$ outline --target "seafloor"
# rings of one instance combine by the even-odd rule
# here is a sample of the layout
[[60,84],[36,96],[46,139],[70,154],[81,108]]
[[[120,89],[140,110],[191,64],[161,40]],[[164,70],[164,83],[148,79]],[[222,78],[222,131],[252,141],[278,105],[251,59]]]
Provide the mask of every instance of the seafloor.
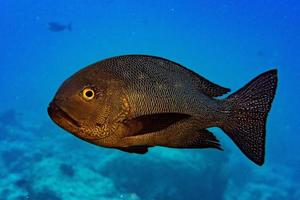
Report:
[[[246,165],[247,160],[238,161],[231,161],[227,151],[221,152],[214,150],[180,150],[161,148],[154,148],[146,155],[136,155],[120,152],[116,150],[106,149],[90,145],[57,128],[51,121],[43,122],[33,119],[24,119],[22,113],[10,109],[0,113],[0,150],[1,154],[0,165],[1,171],[0,192],[1,200],[9,199],[60,200],[88,199],[93,200],[115,200],[119,199],[134,200],[165,200],[169,199],[178,200],[189,198],[190,200],[207,199],[288,199],[300,200],[300,192],[294,181],[290,170],[281,166],[274,165],[254,170]],[[32,121],[36,122],[33,126]]]

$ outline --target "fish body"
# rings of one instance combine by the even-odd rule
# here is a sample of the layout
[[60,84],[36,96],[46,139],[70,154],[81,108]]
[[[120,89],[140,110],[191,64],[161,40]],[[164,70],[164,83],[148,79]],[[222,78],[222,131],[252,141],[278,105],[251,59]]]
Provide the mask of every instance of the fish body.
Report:
[[67,30],[72,31],[72,25],[71,23],[67,25],[62,24],[57,22],[52,22],[48,23],[48,29],[53,32],[61,32]]
[[206,128],[219,127],[227,134],[248,158],[260,166],[264,163],[265,147],[265,131],[267,115],[270,110],[277,84],[277,70],[271,70],[260,75],[236,92],[223,99],[215,98],[228,93],[230,89],[222,87],[210,81],[181,65],[163,58],[143,55],[127,55],[107,59],[88,66],[73,75],[62,84],[48,108],[49,115],[59,126],[86,141],[103,147],[114,148],[127,152],[143,154],[147,152],[149,147],[160,146],[175,148],[213,148],[222,150],[220,143],[214,135]]

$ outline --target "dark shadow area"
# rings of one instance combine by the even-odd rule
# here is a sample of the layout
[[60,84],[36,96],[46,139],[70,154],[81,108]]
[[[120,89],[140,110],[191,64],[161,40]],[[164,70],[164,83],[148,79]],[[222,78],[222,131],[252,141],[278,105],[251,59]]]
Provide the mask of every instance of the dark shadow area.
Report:
[[70,165],[66,164],[61,164],[59,168],[61,172],[63,175],[71,178],[74,177],[75,173],[75,172],[74,168]]
[[[133,160],[128,157],[125,158],[119,157],[111,161],[99,171],[104,175],[112,179],[119,190],[128,193],[135,193],[142,199],[148,200],[152,199],[163,200],[182,200],[189,196],[189,200],[210,199],[222,199],[227,184],[228,176],[225,170],[226,157],[222,160],[214,160],[217,165],[210,167],[206,167],[192,168],[188,165],[174,161],[167,162],[161,161],[154,161],[149,159],[145,159],[141,157]],[[205,163],[199,163],[199,165],[205,165]]]

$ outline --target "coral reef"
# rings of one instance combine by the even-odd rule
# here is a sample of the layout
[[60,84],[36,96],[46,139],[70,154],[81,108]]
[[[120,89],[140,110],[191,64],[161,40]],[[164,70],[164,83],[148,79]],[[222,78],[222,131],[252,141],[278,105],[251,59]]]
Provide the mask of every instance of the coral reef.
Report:
[[[155,147],[151,149],[146,155],[129,154],[115,150],[102,148],[85,143],[56,127],[41,121],[39,127],[24,129],[14,125],[16,121],[7,128],[2,120],[0,125],[3,134],[14,133],[14,138],[0,140],[0,199],[7,200],[43,199],[48,200],[77,200],[81,199],[98,200],[179,200],[188,199],[192,200],[205,199],[240,199],[244,200],[257,199],[288,199],[295,200],[300,198],[298,177],[300,173],[292,173],[288,167],[281,165],[266,166],[259,168],[248,162],[243,162],[237,157],[242,155],[234,154],[225,146],[226,151],[222,152],[213,150],[181,150]],[[13,113],[5,114],[13,119]],[[23,127],[33,127],[29,124],[24,124]]]
[[67,164],[63,164],[65,163],[61,164],[59,168],[61,169],[59,170],[63,173],[62,174],[68,177],[73,177],[75,175],[75,171],[74,171],[73,167]]

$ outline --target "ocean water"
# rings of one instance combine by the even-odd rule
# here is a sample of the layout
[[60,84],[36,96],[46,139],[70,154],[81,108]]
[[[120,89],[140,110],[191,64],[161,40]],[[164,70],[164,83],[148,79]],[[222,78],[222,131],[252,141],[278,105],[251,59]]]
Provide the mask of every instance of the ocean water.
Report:
[[[223,1],[205,0],[199,1],[185,0],[142,0],[84,0],[41,1],[33,0],[20,1],[14,0],[0,0],[0,82],[1,88],[0,111],[0,200],[121,200],[168,200],[237,199],[242,200],[259,199],[266,200],[281,199],[300,200],[300,130],[299,107],[300,91],[299,87],[300,69],[300,2],[296,0],[265,0],[259,1],[233,0]],[[210,80],[235,91],[259,74],[270,69],[277,68],[279,77],[277,92],[267,123],[266,153],[266,163],[261,167],[254,164],[245,157],[231,140],[219,128],[212,129],[224,148],[223,152],[211,149],[191,150],[181,150],[158,147],[152,149],[145,155],[135,155],[95,146],[78,139],[55,125],[49,118],[46,110],[49,103],[62,81],[78,70],[90,64],[108,57],[125,54],[147,54],[168,58],[189,68]],[[48,28],[50,22],[55,22],[67,29],[56,32]],[[66,28],[70,23],[72,30]]]

